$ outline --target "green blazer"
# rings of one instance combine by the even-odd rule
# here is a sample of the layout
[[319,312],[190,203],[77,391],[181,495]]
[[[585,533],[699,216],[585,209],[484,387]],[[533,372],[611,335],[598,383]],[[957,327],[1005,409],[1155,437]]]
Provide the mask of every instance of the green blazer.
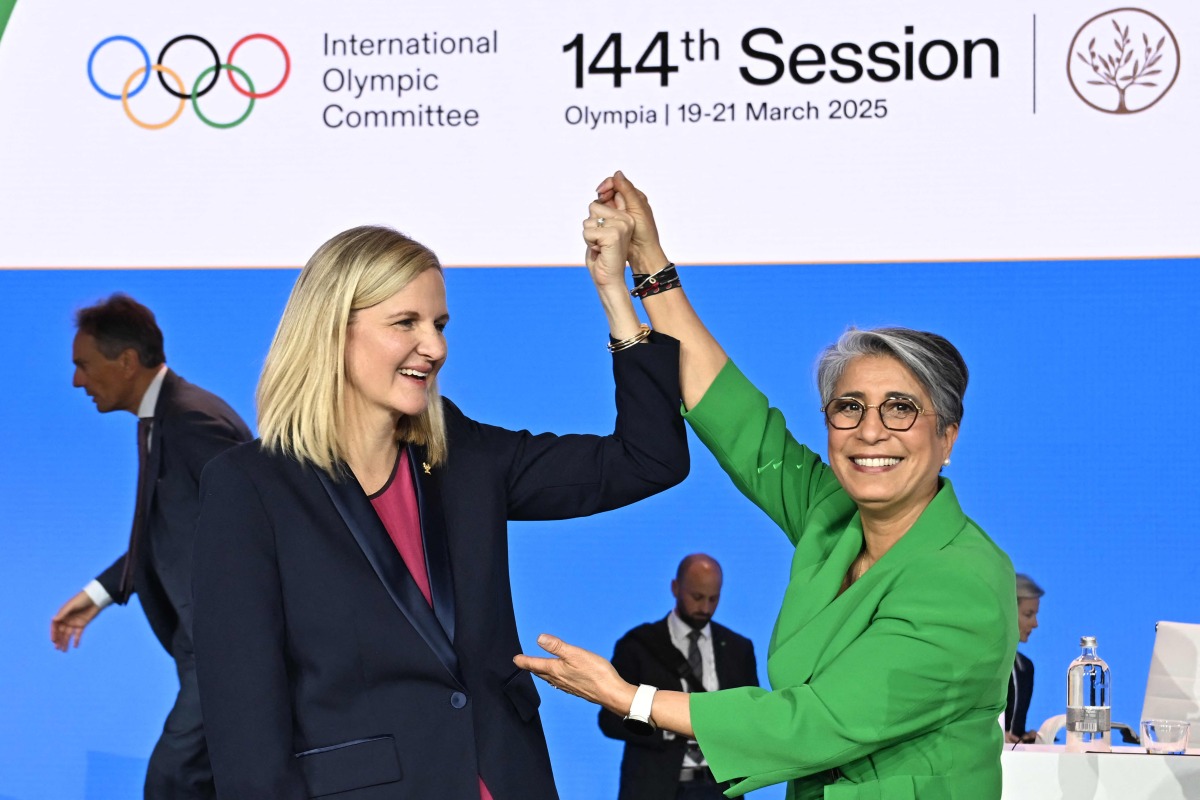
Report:
[[942,478],[938,493],[913,526],[866,574],[838,597],[845,574],[864,543],[858,510],[827,465],[788,433],[783,417],[730,361],[686,418],[738,487],[781,527],[795,546],[789,581],[768,649],[770,691],[751,687],[691,695],[690,710],[696,737],[718,781],[733,781],[730,796],[788,780],[787,798],[841,800],[997,800],[1000,796],[1003,735],[998,719],[1005,706],[1007,682],[1018,638],[1014,570],[1006,554],[961,510],[949,481]]

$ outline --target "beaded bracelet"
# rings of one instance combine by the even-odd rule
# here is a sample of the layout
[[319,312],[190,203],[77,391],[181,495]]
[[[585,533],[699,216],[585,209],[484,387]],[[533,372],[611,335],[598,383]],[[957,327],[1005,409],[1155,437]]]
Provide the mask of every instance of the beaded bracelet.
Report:
[[616,353],[634,346],[640,343],[649,337],[651,330],[650,326],[645,324],[641,324],[639,332],[632,337],[619,341],[615,341],[610,336],[610,341],[607,346],[610,353]]
[[682,286],[674,263],[669,263],[655,274],[632,274],[635,285],[630,294],[635,297],[644,298],[650,295],[658,294]]

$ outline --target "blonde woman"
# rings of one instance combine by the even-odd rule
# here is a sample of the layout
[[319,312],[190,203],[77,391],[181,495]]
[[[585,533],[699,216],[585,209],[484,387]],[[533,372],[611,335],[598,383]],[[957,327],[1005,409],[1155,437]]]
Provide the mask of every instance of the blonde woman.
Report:
[[575,518],[631,503],[680,482],[689,468],[686,441],[679,412],[678,342],[640,327],[626,288],[602,280],[625,262],[633,222],[623,214],[584,222],[587,258],[609,321],[619,408],[611,436],[530,434],[477,423],[437,393],[437,375],[447,356],[446,326],[450,319],[441,267],[430,249],[390,229],[364,226],[337,235],[316,252],[295,283],[266,362],[258,390],[260,440],[232,451],[204,472],[195,558],[195,639],[203,709],[218,797],[284,800],[335,795],[341,800],[408,798],[524,800],[557,797],[532,679],[511,662],[519,646],[508,574],[506,520]]

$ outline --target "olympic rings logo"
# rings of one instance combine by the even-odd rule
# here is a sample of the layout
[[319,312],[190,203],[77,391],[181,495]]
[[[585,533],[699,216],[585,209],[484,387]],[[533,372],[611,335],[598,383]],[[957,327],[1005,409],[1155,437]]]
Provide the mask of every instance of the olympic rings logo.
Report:
[[[189,99],[198,118],[208,126],[221,129],[233,128],[244,122],[253,110],[256,100],[272,96],[281,90],[290,76],[290,56],[286,47],[277,39],[267,34],[257,33],[243,37],[233,45],[225,61],[221,61],[216,49],[207,39],[191,34],[178,36],[168,42],[160,52],[156,63],[152,64],[148,52],[142,44],[132,37],[120,35],[108,37],[97,44],[89,55],[87,67],[89,81],[95,90],[105,98],[120,101],[127,117],[138,126],[147,130],[156,130],[168,127],[180,117]],[[242,45],[258,38],[277,45],[284,58],[284,73],[277,85],[269,90],[258,92],[248,73],[233,64],[234,56]],[[107,91],[97,83],[94,71],[94,63],[97,55],[105,46],[117,42],[132,44],[141,54],[143,65],[132,72],[125,82],[119,93]],[[216,122],[202,112],[198,101],[215,87],[222,70],[226,71],[233,89],[250,100],[243,114],[231,122]],[[146,87],[152,71],[158,73],[158,81],[166,91],[180,100],[178,106],[172,115],[163,122],[152,123],[141,120],[132,111],[129,101]],[[207,48],[212,55],[214,63],[200,72],[188,93],[179,74],[163,64],[167,51],[176,44],[188,40],[199,42]],[[235,74],[244,80],[247,88],[243,88],[235,78]],[[174,87],[167,82],[168,77],[173,81]]]

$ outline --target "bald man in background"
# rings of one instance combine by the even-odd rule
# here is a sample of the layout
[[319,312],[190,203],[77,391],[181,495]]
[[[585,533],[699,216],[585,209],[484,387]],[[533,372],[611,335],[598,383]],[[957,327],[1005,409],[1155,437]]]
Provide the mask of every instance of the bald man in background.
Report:
[[[661,688],[680,688],[684,691],[706,691],[745,686],[759,686],[752,641],[712,621],[721,595],[723,576],[719,562],[705,554],[691,554],[682,560],[670,585],[676,605],[664,619],[635,627],[618,641],[611,661],[623,679],[634,684],[648,684]],[[598,724],[605,736],[625,741],[618,800],[716,800],[724,796],[695,742],[660,729],[644,736],[627,729],[622,718],[601,708]]]

